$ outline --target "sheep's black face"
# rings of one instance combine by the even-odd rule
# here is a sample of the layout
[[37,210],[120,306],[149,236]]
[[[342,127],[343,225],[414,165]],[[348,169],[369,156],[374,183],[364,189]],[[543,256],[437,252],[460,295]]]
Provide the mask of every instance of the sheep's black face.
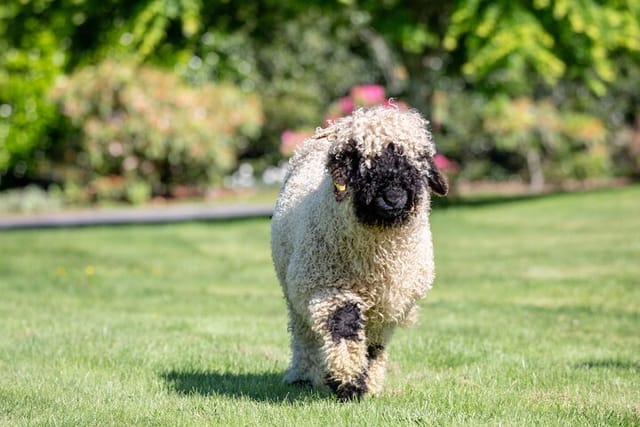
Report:
[[349,181],[353,190],[353,201],[357,217],[363,224],[374,225],[392,226],[401,224],[409,218],[410,214],[423,192],[424,182],[417,168],[411,165],[403,154],[401,148],[391,142],[379,156],[370,160],[369,168],[361,158],[358,170],[353,175]]
[[[436,176],[444,183],[434,165],[429,177],[408,159],[404,154],[402,147],[390,142],[379,155],[373,158],[366,159],[355,148],[353,143],[342,152],[329,159],[329,166],[336,188],[336,200],[342,201],[348,194],[352,195],[356,215],[360,222],[366,225],[381,226],[394,226],[403,224],[409,218],[424,194],[426,185],[431,185],[431,179]],[[425,164],[433,165],[425,158]]]

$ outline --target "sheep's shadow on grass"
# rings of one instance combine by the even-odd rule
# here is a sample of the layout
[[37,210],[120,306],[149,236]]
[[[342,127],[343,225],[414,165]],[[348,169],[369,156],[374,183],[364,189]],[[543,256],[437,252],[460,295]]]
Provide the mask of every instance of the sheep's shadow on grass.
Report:
[[225,372],[207,371],[171,370],[160,375],[170,390],[181,395],[220,396],[225,396],[237,398],[246,398],[254,400],[275,403],[290,403],[303,400],[321,400],[331,398],[331,394],[327,391],[315,389],[309,386],[284,384],[282,381],[283,373],[266,372],[262,373],[245,373],[241,374]]

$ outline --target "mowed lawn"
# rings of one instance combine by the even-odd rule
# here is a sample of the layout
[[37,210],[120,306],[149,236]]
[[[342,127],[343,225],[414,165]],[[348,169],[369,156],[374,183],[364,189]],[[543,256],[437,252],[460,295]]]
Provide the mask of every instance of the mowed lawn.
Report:
[[390,369],[384,395],[342,405],[327,392],[281,385],[289,354],[285,307],[269,258],[269,220],[0,232],[0,425],[281,425],[285,426],[386,425],[640,425],[640,186],[614,190],[550,196],[511,202],[435,209],[432,218],[438,276],[414,328],[398,330],[390,347]]

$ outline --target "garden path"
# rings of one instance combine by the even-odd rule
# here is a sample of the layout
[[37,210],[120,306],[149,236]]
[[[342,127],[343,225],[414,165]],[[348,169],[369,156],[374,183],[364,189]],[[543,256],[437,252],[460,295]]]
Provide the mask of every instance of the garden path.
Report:
[[196,205],[154,206],[139,208],[121,208],[89,210],[65,211],[27,215],[18,215],[0,216],[0,230],[34,228],[72,227],[87,226],[168,223],[175,222],[221,220],[261,217],[269,217],[273,212],[273,204],[248,204],[246,205],[230,205],[226,206]]

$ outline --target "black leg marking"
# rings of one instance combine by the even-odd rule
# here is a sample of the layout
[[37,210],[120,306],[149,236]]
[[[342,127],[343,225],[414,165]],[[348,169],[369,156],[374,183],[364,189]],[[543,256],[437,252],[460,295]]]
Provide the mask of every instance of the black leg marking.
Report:
[[354,382],[340,382],[330,378],[327,380],[327,384],[332,391],[340,401],[345,402],[350,400],[359,399],[367,392],[366,379],[366,374],[361,374],[356,378]]
[[384,350],[384,346],[379,344],[372,344],[367,347],[367,356],[368,360],[373,360],[377,358]]
[[352,302],[349,302],[336,310],[328,319],[327,324],[329,331],[334,342],[338,342],[342,339],[356,341],[360,339],[359,334],[363,327],[364,321],[361,311],[357,304]]

